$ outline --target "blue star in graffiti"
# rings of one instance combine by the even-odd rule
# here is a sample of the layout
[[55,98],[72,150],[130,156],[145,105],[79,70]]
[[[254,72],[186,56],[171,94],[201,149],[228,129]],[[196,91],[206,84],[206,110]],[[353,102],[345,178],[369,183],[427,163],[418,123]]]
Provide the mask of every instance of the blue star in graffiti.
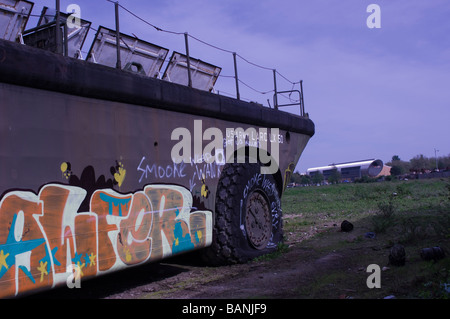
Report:
[[46,268],[46,269],[48,273],[50,269],[50,266],[52,263],[58,266],[62,265],[61,264],[57,259],[55,255],[58,249],[58,247],[56,247],[51,251],[52,257],[52,261],[49,255],[47,250],[46,249],[47,253],[46,256],[39,261],[41,264],[41,262],[47,265]]
[[72,258],[72,263],[73,261],[75,265],[82,264],[81,260],[82,256],[82,254],[78,254],[78,252],[75,252],[75,256],[76,257]]
[[[5,244],[0,245],[0,251],[4,251],[3,252],[5,256],[5,262],[9,267],[0,267],[0,278],[15,264],[16,260],[16,256],[32,251],[36,248],[45,243],[45,239],[37,239],[26,241],[16,240],[14,233],[18,214],[15,214],[8,235],[7,239]],[[27,266],[23,265],[18,265],[18,268],[23,271],[30,280],[35,284],[35,281],[30,271]],[[46,248],[47,253],[48,255],[47,246]]]

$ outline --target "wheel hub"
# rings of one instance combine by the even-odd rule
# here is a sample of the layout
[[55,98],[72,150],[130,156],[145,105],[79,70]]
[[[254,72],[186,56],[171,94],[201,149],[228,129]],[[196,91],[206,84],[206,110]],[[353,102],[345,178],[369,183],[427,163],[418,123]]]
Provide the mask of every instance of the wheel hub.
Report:
[[252,246],[257,249],[265,249],[270,240],[272,224],[271,215],[269,204],[265,197],[258,191],[253,191],[255,192],[251,193],[247,201],[246,210],[245,223],[248,239]]

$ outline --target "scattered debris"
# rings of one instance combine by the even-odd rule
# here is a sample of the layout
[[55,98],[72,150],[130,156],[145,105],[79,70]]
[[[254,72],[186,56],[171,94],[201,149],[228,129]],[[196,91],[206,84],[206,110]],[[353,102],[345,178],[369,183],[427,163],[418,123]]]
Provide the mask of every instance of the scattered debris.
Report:
[[349,232],[353,230],[353,224],[346,220],[344,220],[341,224],[341,230],[345,232]]
[[437,246],[436,247],[428,248],[423,248],[420,253],[421,258],[424,260],[433,260],[435,261],[444,258],[445,254],[443,249],[441,247]]
[[377,235],[373,232],[369,232],[365,233],[364,237],[370,239],[374,239],[376,236]]
[[397,266],[401,266],[405,265],[406,254],[404,246],[400,245],[401,244],[397,244],[393,246],[390,251],[389,260],[390,264]]

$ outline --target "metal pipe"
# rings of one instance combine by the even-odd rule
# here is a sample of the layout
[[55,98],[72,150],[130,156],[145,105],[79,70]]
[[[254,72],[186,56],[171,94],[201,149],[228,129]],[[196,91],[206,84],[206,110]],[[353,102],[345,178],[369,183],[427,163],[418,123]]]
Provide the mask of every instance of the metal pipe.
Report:
[[68,46],[68,27],[66,22],[63,27],[64,35],[63,39],[64,47],[64,56],[66,56],[67,58],[69,49]]
[[188,32],[184,33],[185,37],[185,42],[186,52],[187,62],[188,80],[188,86],[192,88],[191,68],[190,59],[189,48],[188,37]]
[[303,91],[303,84],[302,86],[303,80],[300,80],[300,94],[301,92],[300,101],[301,104],[300,107],[301,114],[299,115],[304,116],[305,114],[304,100]]
[[116,33],[116,39],[117,57],[116,68],[118,69],[122,69],[121,62],[120,41],[120,34],[119,15],[119,3],[117,0],[115,3],[115,13]]
[[273,70],[274,80],[274,108],[277,109],[278,109],[278,102],[277,93],[278,95],[277,88],[276,71],[276,69]]
[[439,152],[439,150],[435,149],[434,148],[435,154],[436,167],[436,171],[439,171],[438,163],[437,152]]
[[236,52],[233,52],[234,65],[235,73],[236,90],[236,94],[237,100],[240,100],[239,84],[238,73],[237,63],[236,56]]
[[61,17],[60,12],[60,0],[56,0],[56,22],[55,27],[56,47],[56,53],[58,54],[62,54],[62,44],[61,42],[62,38],[60,26]]

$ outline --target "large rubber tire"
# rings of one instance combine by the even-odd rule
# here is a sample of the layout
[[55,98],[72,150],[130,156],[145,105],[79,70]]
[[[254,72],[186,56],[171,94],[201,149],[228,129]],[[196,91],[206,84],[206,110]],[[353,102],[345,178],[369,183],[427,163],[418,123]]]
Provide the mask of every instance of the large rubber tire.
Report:
[[283,232],[281,202],[276,182],[273,176],[261,174],[261,165],[248,163],[242,164],[225,164],[219,181],[216,195],[215,216],[215,223],[213,231],[213,241],[211,246],[205,250],[204,257],[209,264],[220,265],[238,263],[244,263],[259,256],[275,251],[279,243],[283,242]]

